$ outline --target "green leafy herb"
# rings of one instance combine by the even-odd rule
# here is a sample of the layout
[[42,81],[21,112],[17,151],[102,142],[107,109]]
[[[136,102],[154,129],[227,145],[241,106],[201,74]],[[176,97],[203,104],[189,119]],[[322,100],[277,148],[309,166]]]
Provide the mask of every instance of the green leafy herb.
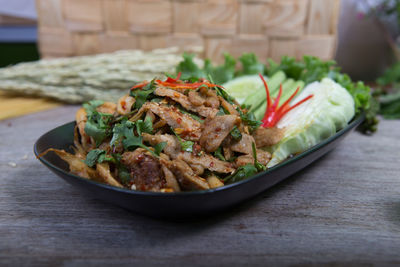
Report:
[[162,142],[158,143],[158,144],[154,146],[154,153],[159,156],[162,150],[167,146],[167,142]]
[[94,149],[90,151],[89,151],[84,162],[87,166],[91,167],[91,168],[95,166],[100,155],[105,154],[106,152],[106,151],[99,149]]
[[128,170],[125,166],[121,165],[119,165],[118,168],[118,176],[120,180],[123,184],[127,184],[130,180],[131,179],[130,174]]
[[[245,124],[249,126],[249,127],[250,132],[252,132],[258,128],[262,123],[261,121],[256,120],[256,119],[253,113],[249,111],[246,112],[248,113],[244,113],[240,108],[235,109],[237,110],[239,114],[241,119]],[[244,106],[243,106],[242,108],[249,108]]]
[[152,121],[150,117],[146,117],[144,121],[142,120],[138,120],[136,123],[136,127],[138,134],[138,135],[142,135],[142,132],[151,134],[153,131],[153,125]]
[[205,59],[204,71],[207,76],[211,76],[213,80],[213,82],[217,84],[221,84],[226,82],[234,78],[235,72],[236,60],[230,54],[226,53],[224,55],[225,61],[223,65],[217,66],[214,67],[209,59]]
[[107,155],[105,150],[98,149],[94,149],[90,151],[89,151],[84,162],[87,165],[92,168],[97,164],[95,163],[110,162],[117,163],[114,157]]
[[87,116],[91,116],[95,111],[96,113],[96,108],[101,105],[105,103],[104,102],[100,100],[92,100],[88,102],[83,104],[83,106],[87,114]]
[[217,147],[219,148],[214,152],[214,156],[223,161],[227,161],[226,160],[222,153],[222,149],[221,147]]
[[134,106],[135,109],[140,109],[144,103],[148,100],[153,93],[155,89],[155,79],[152,80],[152,81],[142,88],[137,89],[130,92],[130,95],[136,99]]
[[232,183],[240,181],[245,179],[257,173],[258,171],[256,167],[252,164],[247,164],[242,166],[241,166],[231,175],[224,178],[223,181],[226,183]]
[[252,150],[254,161],[254,166],[259,172],[262,171],[266,170],[267,169],[266,166],[262,165],[260,162],[259,163],[257,159],[256,146],[254,142],[252,144]]
[[118,145],[124,137],[130,135],[131,132],[134,127],[135,124],[127,119],[128,118],[124,118],[121,122],[114,125],[113,130],[113,134],[112,138],[110,142],[110,145],[115,146],[113,145]]
[[233,129],[231,130],[230,134],[235,141],[240,141],[242,137],[242,135],[240,131],[236,125],[235,125]]
[[112,124],[113,115],[111,114],[102,113],[98,112],[94,109],[90,109],[94,106],[89,106],[87,110],[88,115],[87,116],[87,122],[86,122],[84,130],[86,134],[92,137],[95,141],[96,142],[96,146],[99,146],[110,133],[111,131],[111,122]]
[[178,139],[179,142],[181,146],[181,150],[184,151],[189,152],[193,152],[193,148],[194,142],[185,140],[183,139],[177,134],[176,133],[173,129],[172,127],[171,130],[175,135]]
[[205,73],[204,72],[194,61],[195,54],[184,53],[183,56],[183,61],[179,63],[177,67],[176,66],[176,71],[177,73],[181,72],[181,79],[183,80],[187,80],[193,78],[202,78],[206,77]]
[[239,73],[242,75],[249,75],[263,73],[265,72],[265,65],[259,62],[255,54],[253,53],[244,53],[239,59],[241,63],[243,68],[241,72]]

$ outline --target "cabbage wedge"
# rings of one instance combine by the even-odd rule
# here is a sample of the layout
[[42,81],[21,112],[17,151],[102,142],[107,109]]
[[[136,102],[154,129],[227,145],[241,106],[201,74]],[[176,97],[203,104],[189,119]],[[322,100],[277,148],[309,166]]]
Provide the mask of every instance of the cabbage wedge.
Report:
[[278,122],[277,127],[284,129],[284,136],[279,143],[266,149],[272,153],[272,157],[267,167],[272,167],[285,160],[288,156],[305,151],[323,140],[333,135],[339,130],[345,127],[355,114],[355,106],[353,98],[346,89],[329,78],[325,78],[320,82],[314,82],[308,85],[293,101],[292,105],[312,94],[312,98],[290,111]]

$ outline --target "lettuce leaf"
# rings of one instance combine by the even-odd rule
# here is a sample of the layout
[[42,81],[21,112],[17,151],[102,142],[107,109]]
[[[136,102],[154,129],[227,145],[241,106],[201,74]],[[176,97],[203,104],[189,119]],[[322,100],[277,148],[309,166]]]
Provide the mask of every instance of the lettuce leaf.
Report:
[[345,127],[355,114],[354,101],[352,97],[347,90],[340,85],[329,78],[325,78],[320,82],[314,82],[308,85],[294,101],[295,103],[311,94],[315,95],[311,99],[287,113],[278,123],[276,127],[285,128],[284,137],[279,143],[268,149],[272,154],[272,158],[266,167],[271,167],[281,162],[289,156],[304,151],[325,139],[333,135],[339,130]]

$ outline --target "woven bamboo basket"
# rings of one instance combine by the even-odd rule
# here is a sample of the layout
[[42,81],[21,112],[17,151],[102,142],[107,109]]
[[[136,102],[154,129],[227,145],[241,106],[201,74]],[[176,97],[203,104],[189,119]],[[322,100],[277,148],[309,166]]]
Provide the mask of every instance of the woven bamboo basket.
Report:
[[334,57],[336,44],[336,33],[340,0],[37,0],[39,35],[39,45],[42,58],[94,54],[125,49],[139,49],[148,50],[173,46],[179,47],[183,51],[189,47],[198,46],[203,48],[203,56],[221,62],[223,52],[230,52],[236,57],[245,52],[253,52],[261,58],[271,57],[277,61],[283,54],[300,58],[305,54],[318,56],[323,59],[330,59]]

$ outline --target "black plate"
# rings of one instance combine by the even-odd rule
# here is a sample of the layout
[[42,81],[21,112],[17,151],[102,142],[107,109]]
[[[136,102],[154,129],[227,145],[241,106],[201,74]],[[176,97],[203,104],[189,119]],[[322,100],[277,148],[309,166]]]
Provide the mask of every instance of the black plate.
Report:
[[[298,171],[302,169],[328,152],[337,146],[342,139],[364,120],[364,116],[361,115],[356,118],[345,128],[341,130],[334,135],[302,153],[290,158],[266,171],[258,174],[246,180],[219,188],[204,191],[169,193],[143,192],[119,188],[89,180],[72,174],[68,172],[68,165],[53,153],[49,153],[39,159],[40,161],[56,174],[71,184],[97,198],[117,205],[135,212],[155,217],[182,217],[195,216],[218,211],[232,206],[249,198],[254,196],[278,183]],[[34,145],[34,153],[38,155],[49,148],[53,148],[69,150],[73,143],[73,133],[75,122],[71,122],[54,129],[41,136]]]

